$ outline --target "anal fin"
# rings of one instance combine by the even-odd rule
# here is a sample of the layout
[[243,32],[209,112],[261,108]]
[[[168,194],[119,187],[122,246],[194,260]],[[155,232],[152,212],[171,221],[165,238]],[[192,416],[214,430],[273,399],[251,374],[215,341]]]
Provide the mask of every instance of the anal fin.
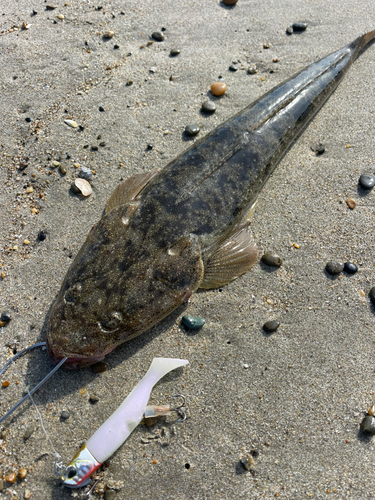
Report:
[[159,171],[154,171],[140,174],[135,174],[119,184],[113,192],[106,205],[105,213],[108,214],[113,208],[127,204],[133,200],[151,180]]
[[224,240],[220,242],[209,258],[207,263],[204,268],[204,276],[199,288],[209,289],[217,288],[226,284],[232,281],[250,269],[256,263],[257,257],[257,248],[248,224],[250,223],[246,222],[236,227],[235,231]]

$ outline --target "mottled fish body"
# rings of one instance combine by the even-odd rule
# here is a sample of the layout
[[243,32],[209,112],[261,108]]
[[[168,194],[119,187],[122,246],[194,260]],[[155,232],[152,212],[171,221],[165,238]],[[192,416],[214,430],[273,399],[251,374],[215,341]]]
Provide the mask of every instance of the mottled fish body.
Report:
[[374,30],[364,35],[345,47],[312,64],[290,79],[274,88],[264,96],[221,125],[157,173],[135,175],[118,186],[108,202],[105,214],[92,230],[67,273],[57,298],[52,307],[47,328],[47,341],[50,355],[55,362],[66,356],[71,367],[88,365],[101,359],[118,345],[144,332],[170,313],[199,288],[214,288],[228,283],[251,268],[256,261],[257,251],[248,223],[249,212],[263,186],[273,170],[335,89],[351,64],[375,36]]

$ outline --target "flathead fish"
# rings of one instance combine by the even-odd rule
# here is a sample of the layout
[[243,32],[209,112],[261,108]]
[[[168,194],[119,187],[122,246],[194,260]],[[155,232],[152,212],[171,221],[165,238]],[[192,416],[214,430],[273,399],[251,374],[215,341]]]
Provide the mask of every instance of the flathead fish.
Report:
[[351,64],[375,37],[373,30],[343,48],[312,64],[287,81],[277,86],[261,98],[221,125],[157,173],[135,175],[118,186],[108,201],[105,214],[93,228],[68,271],[56,300],[51,309],[47,330],[47,343],[50,356],[56,362],[66,356],[71,367],[88,365],[102,359],[118,345],[139,335],[167,316],[199,288],[209,289],[222,286],[249,270],[256,262],[257,248],[249,227],[249,213],[262,187],[280,161],[338,85]]

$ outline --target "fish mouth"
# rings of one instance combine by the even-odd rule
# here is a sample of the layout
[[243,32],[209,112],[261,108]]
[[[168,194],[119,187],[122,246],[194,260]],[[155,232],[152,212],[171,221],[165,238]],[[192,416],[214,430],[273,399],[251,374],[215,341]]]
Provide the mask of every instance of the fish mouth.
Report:
[[[66,361],[64,362],[63,367],[69,369],[82,368],[86,367],[101,361],[105,358],[105,355],[85,357],[72,355],[67,357]],[[48,354],[53,364],[57,365],[65,356],[54,353],[51,348],[47,341],[47,346]]]

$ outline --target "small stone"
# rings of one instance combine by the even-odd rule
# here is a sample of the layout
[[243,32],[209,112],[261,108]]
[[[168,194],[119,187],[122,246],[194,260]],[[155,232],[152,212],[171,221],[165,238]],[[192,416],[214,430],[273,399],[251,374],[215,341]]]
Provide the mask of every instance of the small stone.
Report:
[[276,331],[280,325],[280,322],[279,322],[275,320],[273,320],[266,322],[263,326],[264,332],[271,333]]
[[60,420],[66,420],[70,417],[70,413],[66,410],[61,411]]
[[223,3],[226,5],[232,6],[236,4],[239,1],[237,0],[223,0]]
[[104,112],[106,110],[101,106],[100,105],[99,110],[100,112]]
[[153,32],[155,33],[151,33],[153,34],[151,35],[153,39],[160,42],[165,40],[165,37],[163,33],[159,32]]
[[271,46],[271,44],[267,42],[265,43],[263,43],[263,48],[265,49],[269,49]]
[[185,127],[185,133],[189,136],[196,136],[200,131],[199,125],[193,124]]
[[24,495],[24,499],[27,500],[31,498],[31,494],[30,490],[26,489],[25,490]]
[[115,44],[113,48],[116,50],[120,48],[121,47],[117,44]]
[[358,271],[358,267],[353,263],[349,262],[345,262],[344,265],[344,270],[349,274],[354,274]]
[[174,57],[179,55],[181,51],[179,50],[181,49],[179,49],[173,48],[175,49],[171,49],[170,54],[170,55]]
[[2,382],[2,387],[4,387],[4,388],[9,386],[10,385],[10,381],[9,380],[5,380],[7,381]]
[[356,207],[356,201],[354,199],[350,198],[349,197],[346,201],[347,206],[352,210]]
[[30,241],[26,239],[23,241],[24,245],[29,245],[30,243]]
[[205,322],[204,318],[199,317],[195,317],[191,315],[184,315],[182,318],[182,324],[187,328],[188,328],[192,330],[197,330],[201,328],[202,328],[205,323]]
[[64,120],[64,123],[73,128],[77,128],[78,126],[78,124],[73,120]]
[[107,363],[103,362],[99,362],[90,366],[91,371],[96,374],[105,372],[106,370],[107,372],[108,367]]
[[94,395],[93,395],[89,397],[89,400],[90,404],[94,405],[95,404],[99,401],[99,397],[98,397]]
[[24,435],[23,433],[23,438],[25,441],[29,439],[33,433],[35,429],[33,426],[28,426],[25,430]]
[[156,71],[156,67],[151,67],[149,70],[150,73],[154,74]]
[[276,63],[280,60],[279,59],[278,57],[274,57],[272,61],[275,63]]
[[133,80],[129,80],[126,82],[126,86],[130,86],[133,85]]
[[115,490],[108,489],[107,491],[106,489],[104,496],[104,500],[113,500],[115,499],[117,495]]
[[11,321],[11,317],[9,313],[5,312],[3,312],[0,317],[0,320],[6,323],[7,323]]
[[369,295],[370,299],[373,305],[375,306],[375,287],[374,287],[370,289]]
[[32,186],[28,186],[25,191],[25,192],[29,194],[33,192],[34,190]]
[[254,465],[254,461],[253,457],[249,454],[248,453],[245,457],[241,458],[240,462],[243,467],[247,470],[249,471],[252,467]]
[[105,147],[106,146],[106,142],[105,141],[101,141],[99,144],[100,147]]
[[214,113],[216,109],[216,106],[214,102],[210,100],[206,100],[208,101],[203,102],[202,106],[202,110],[208,113]]
[[211,88],[210,88],[213,95],[217,96],[221,96],[222,95],[226,92],[227,88],[227,85],[223,82],[215,82],[211,84]]
[[364,174],[360,176],[359,181],[360,186],[364,189],[370,190],[371,189],[375,186],[375,176],[374,176],[370,174]]
[[370,407],[367,413],[369,415],[374,417],[375,415],[375,405],[371,406],[373,407]]
[[59,168],[59,170],[62,175],[66,175],[67,171],[66,167],[64,165],[60,165]]
[[51,168],[61,167],[59,166],[61,165],[59,161],[54,160],[51,162],[51,166],[50,164]]
[[84,179],[89,180],[91,179],[93,175],[91,169],[90,169],[87,167],[80,167],[79,174],[78,172],[78,177]]
[[305,31],[308,25],[306,24],[308,23],[293,23],[292,27],[293,29],[293,31]]
[[18,472],[18,478],[21,480],[25,479],[27,475],[27,469],[25,468],[20,468]]
[[234,72],[238,71],[238,67],[234,64],[233,64],[229,66],[229,70],[233,72]]
[[92,189],[88,181],[84,179],[78,178],[71,184],[71,188],[74,193],[83,195],[85,197],[90,196],[92,193]]
[[325,270],[331,275],[337,275],[341,273],[344,269],[344,265],[342,262],[336,261],[329,261],[326,265]]
[[277,254],[271,252],[267,252],[262,256],[261,261],[268,266],[279,267],[282,265],[283,261],[281,257]]
[[103,34],[103,38],[107,39],[111,39],[114,35],[115,33],[112,31],[108,31]]
[[256,74],[258,72],[257,67],[255,64],[251,64],[253,65],[250,65],[247,71],[248,74]]
[[64,19],[64,15],[63,14],[59,14],[57,15],[58,19],[63,20]]
[[52,10],[56,9],[56,6],[55,5],[47,4],[46,6],[46,10]]
[[366,415],[360,425],[362,431],[371,434],[375,434],[375,417],[370,415]]
[[40,241],[44,241],[46,238],[46,232],[43,230],[42,230],[38,232],[38,240]]
[[293,28],[294,27],[290,26],[286,29],[286,33],[290,35],[291,34],[293,34]]
[[311,149],[318,157],[318,155],[322,155],[325,151],[325,147],[324,146],[321,142],[314,143],[316,144],[311,145]]
[[25,120],[28,124],[29,123],[33,120],[29,117],[26,117]]
[[5,481],[6,481],[13,484],[16,481],[17,477],[15,473],[12,473],[8,475],[9,476],[4,477]]
[[98,146],[96,145],[92,145],[91,148],[92,151],[98,151]]

